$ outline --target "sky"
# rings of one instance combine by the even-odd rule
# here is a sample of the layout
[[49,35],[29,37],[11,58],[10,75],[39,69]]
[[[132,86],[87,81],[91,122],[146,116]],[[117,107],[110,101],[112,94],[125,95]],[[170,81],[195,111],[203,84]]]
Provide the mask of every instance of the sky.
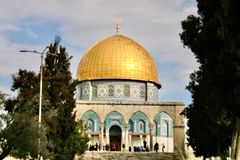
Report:
[[128,37],[134,40],[143,46],[149,53],[152,57],[158,68],[158,74],[162,87],[159,91],[159,101],[176,102],[182,102],[188,105],[191,103],[191,95],[185,88],[189,81],[189,74],[198,69],[198,65],[193,54],[188,48],[183,46],[179,37],[179,33],[181,33],[181,22],[189,15],[198,13],[195,0],[37,0],[0,0],[0,90],[12,96],[18,95],[11,91],[12,79],[12,75],[17,73],[19,68],[39,72],[40,65],[40,56],[32,53],[20,53],[19,51],[24,49],[42,52],[44,48],[53,42],[56,35],[61,36],[61,45],[66,47],[68,53],[73,57],[71,61],[71,71],[74,79],[76,76],[76,72],[79,61],[89,48],[97,42],[116,33],[115,28],[117,16],[120,20],[120,34]]

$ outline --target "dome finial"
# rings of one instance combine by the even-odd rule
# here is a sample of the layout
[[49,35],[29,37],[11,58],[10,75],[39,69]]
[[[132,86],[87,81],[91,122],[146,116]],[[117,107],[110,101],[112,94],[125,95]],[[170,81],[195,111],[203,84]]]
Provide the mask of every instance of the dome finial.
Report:
[[120,22],[119,17],[117,17],[116,22],[116,34],[119,35],[120,33]]

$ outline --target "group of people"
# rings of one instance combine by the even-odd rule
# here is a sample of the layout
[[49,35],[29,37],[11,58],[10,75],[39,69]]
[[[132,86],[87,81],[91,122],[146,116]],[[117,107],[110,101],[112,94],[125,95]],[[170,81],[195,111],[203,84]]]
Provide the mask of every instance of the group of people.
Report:
[[[149,146],[148,148],[147,143],[145,139],[143,142],[143,146],[133,146],[133,151],[135,152],[149,152]],[[129,147],[129,152],[131,152],[132,151],[132,147],[130,145]]]
[[99,151],[100,149],[100,144],[99,146],[97,142],[95,145],[90,145],[89,147],[89,151]]
[[129,152],[133,152],[131,151],[136,152],[149,152],[149,147],[139,146],[132,146],[134,147],[129,146]]
[[[149,146],[148,148],[147,143],[144,139],[143,144],[143,146],[132,146],[134,147],[129,146],[128,151],[130,152],[134,151],[132,152],[149,152]],[[118,151],[119,149],[117,144],[110,144],[112,145],[107,144],[103,146],[103,151]],[[100,151],[101,149],[101,144],[100,146],[97,142],[95,145],[90,145],[89,147],[89,151]],[[156,142],[154,145],[154,151],[158,152],[159,148],[159,144]],[[162,147],[162,152],[166,151],[165,150],[165,146],[163,142]],[[125,148],[125,146],[123,143],[123,148]]]
[[[154,145],[154,151],[158,152],[159,148],[159,144],[156,142]],[[163,142],[162,147],[162,152],[166,151],[165,150],[165,146]]]
[[118,149],[119,146],[116,144],[110,144],[112,145],[107,144],[103,146],[103,151],[110,151],[108,150],[113,151],[118,151],[119,147]]
[[[118,149],[118,145],[117,144],[113,144],[111,145],[107,144],[103,146],[103,151],[110,151],[108,150],[113,151],[117,151]],[[94,145],[90,145],[88,150],[91,151],[100,151],[101,150],[100,146],[101,148],[101,145],[97,143]]]

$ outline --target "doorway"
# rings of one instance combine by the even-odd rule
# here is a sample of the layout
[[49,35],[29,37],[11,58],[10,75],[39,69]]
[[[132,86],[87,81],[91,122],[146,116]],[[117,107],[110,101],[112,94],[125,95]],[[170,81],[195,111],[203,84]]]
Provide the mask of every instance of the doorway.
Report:
[[109,131],[110,141],[110,147],[111,151],[121,151],[121,139],[122,131],[120,127],[115,125],[111,127]]

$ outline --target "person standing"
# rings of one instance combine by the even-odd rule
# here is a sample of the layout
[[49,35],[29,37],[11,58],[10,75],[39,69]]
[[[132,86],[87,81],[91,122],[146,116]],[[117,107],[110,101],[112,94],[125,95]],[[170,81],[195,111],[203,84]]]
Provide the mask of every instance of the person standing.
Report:
[[162,145],[162,152],[164,152],[165,148],[164,142]]
[[157,153],[159,149],[159,144],[156,142],[154,146],[154,149]]
[[97,142],[95,146],[95,151],[98,151],[98,147],[99,147]]
[[146,150],[147,144],[146,140],[145,139],[143,142],[144,145],[143,145]]

